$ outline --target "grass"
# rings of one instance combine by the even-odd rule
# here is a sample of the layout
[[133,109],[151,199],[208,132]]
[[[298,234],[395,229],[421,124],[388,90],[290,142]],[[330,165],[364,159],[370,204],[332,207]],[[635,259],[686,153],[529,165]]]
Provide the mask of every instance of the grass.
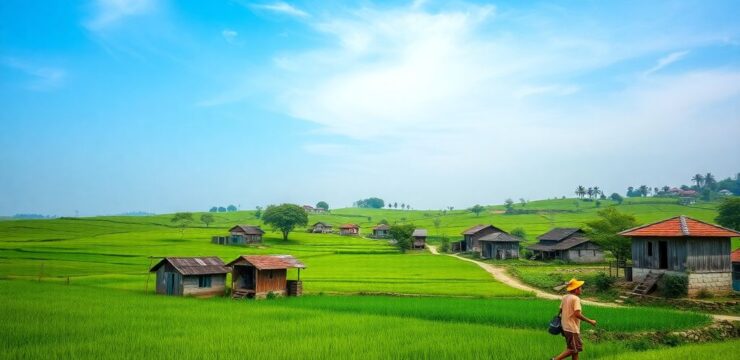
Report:
[[[0,346],[4,358],[89,358],[108,359],[141,358],[183,359],[259,357],[263,359],[307,358],[314,359],[449,359],[472,358],[509,359],[549,358],[563,349],[562,337],[549,335],[531,319],[518,322],[495,317],[512,311],[516,303],[497,306],[498,299],[486,303],[472,299],[444,300],[455,302],[442,304],[458,310],[447,313],[443,307],[435,307],[432,299],[341,297],[309,297],[276,301],[235,301],[219,298],[207,300],[148,295],[118,290],[103,291],[85,287],[15,281],[0,281],[0,297],[3,307],[0,317]],[[588,358],[606,358],[631,351],[628,344],[613,342],[591,343],[586,341]],[[642,326],[642,316],[631,309],[624,310],[629,316],[607,309],[598,315],[621,322],[623,327]],[[419,300],[424,310],[435,312],[435,318],[413,315],[398,316],[399,310],[378,310],[396,308],[409,309]],[[674,312],[663,314],[677,321],[705,321],[690,314]],[[540,312],[556,304],[533,299],[518,308],[519,312],[527,313],[531,303],[542,302]],[[485,321],[468,321],[470,316],[476,305],[489,305],[477,309],[489,318]],[[665,324],[652,324],[654,330],[664,329]],[[539,322],[547,322],[549,315]]]
[[[638,360],[652,360],[675,359],[693,359],[722,360],[736,358],[737,354],[738,349],[740,349],[740,340],[736,339],[718,343],[711,343],[687,345],[674,348],[667,348],[628,354],[621,354],[606,358],[617,360],[623,359]],[[736,354],[735,356],[731,356],[732,352]]]

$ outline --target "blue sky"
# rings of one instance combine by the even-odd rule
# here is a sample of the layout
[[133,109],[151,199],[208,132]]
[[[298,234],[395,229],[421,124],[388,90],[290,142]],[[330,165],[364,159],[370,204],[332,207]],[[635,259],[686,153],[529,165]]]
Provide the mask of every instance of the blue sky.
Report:
[[500,203],[507,198],[537,199],[571,194],[576,185],[596,185],[608,192],[623,192],[628,185],[664,186],[688,183],[691,174],[710,171],[722,178],[740,172],[740,15],[734,2],[577,2],[572,3],[439,1],[369,2],[99,0],[89,1],[7,1],[0,3],[0,214],[35,212],[62,215],[111,214],[136,210],[158,212],[206,209],[213,205],[239,204],[243,210],[278,202],[314,203],[324,199],[334,207],[347,206],[360,197],[376,196],[422,208]]

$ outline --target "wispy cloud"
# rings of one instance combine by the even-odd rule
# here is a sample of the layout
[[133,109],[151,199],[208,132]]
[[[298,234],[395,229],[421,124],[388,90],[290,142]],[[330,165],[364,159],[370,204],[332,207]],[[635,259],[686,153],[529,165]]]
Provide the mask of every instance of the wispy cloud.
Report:
[[83,24],[91,31],[100,31],[116,24],[128,17],[149,13],[156,9],[158,0],[95,0],[92,6],[94,10],[91,18]]
[[285,15],[304,18],[310,16],[310,14],[288,3],[280,1],[266,4],[250,4],[250,7],[254,9],[268,11],[280,14]]
[[660,70],[667,66],[683,59],[690,51],[676,51],[678,52],[673,52],[664,57],[660,58],[657,62],[656,65],[644,72],[643,76],[647,76]]
[[63,85],[67,75],[65,70],[60,68],[44,66],[39,66],[32,62],[15,58],[3,58],[1,63],[10,68],[21,72],[29,77],[26,86],[28,89],[38,91],[46,91],[56,89]]
[[229,29],[225,29],[223,30],[222,31],[222,35],[227,42],[232,44],[236,43],[236,41],[238,36],[238,32],[234,30]]

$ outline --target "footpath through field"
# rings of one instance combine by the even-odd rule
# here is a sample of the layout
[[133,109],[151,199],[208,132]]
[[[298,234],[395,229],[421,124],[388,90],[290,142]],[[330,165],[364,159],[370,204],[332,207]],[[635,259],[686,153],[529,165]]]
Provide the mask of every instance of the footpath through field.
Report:
[[[446,254],[446,255],[457,258],[461,260],[471,262],[476,264],[490,274],[496,280],[507,285],[521,290],[533,292],[539,298],[554,300],[560,300],[561,296],[540,290],[525,284],[508,274],[505,268],[497,267],[490,264],[460,256],[456,254]],[[740,321],[740,316],[724,315],[709,314],[716,321]],[[590,305],[617,308],[623,306],[618,304],[599,302],[588,300],[582,300],[582,303]],[[431,245],[427,245],[430,252],[435,255],[440,255],[436,246]]]

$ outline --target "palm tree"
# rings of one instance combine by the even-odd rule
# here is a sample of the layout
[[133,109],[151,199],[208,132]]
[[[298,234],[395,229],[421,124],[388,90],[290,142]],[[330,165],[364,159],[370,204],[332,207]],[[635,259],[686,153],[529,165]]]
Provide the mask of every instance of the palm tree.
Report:
[[600,197],[598,196],[604,193],[599,189],[599,187],[598,186],[594,186],[593,188],[594,196],[596,197]]
[[716,184],[717,183],[715,178],[713,174],[709,173],[707,173],[704,177],[704,184],[706,187],[713,188]]
[[579,185],[576,189],[575,193],[579,198],[583,198],[584,194],[585,196],[586,191],[585,187],[581,185]]
[[588,196],[590,200],[592,198],[594,193],[593,188],[589,187],[586,192],[586,193]]
[[693,178],[691,180],[697,183],[697,188],[701,188],[704,180],[704,177],[700,174],[695,174]]

